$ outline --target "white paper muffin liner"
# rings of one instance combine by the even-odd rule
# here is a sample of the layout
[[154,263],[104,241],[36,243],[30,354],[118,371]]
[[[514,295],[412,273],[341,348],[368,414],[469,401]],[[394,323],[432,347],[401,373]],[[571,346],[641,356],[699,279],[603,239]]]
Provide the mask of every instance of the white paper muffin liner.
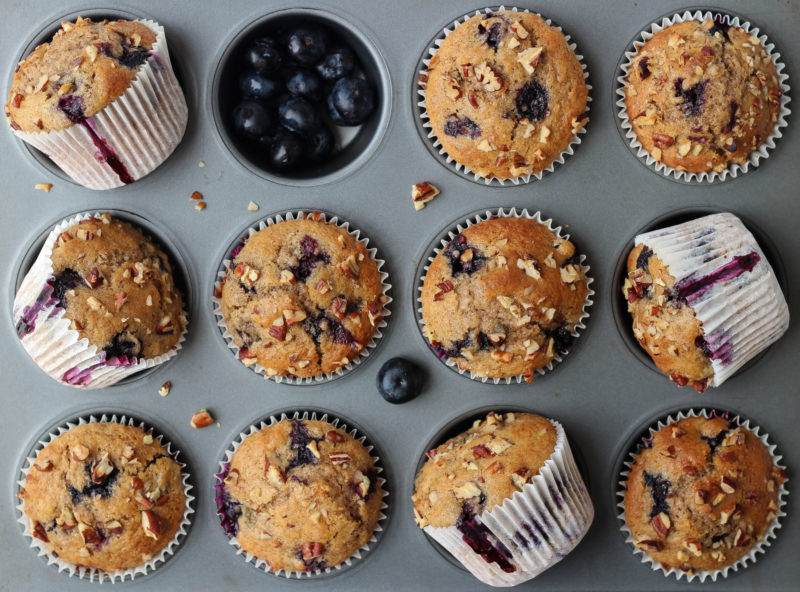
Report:
[[[741,20],[739,16],[707,10],[686,10],[669,17],[665,16],[658,22],[652,23],[633,40],[633,49],[625,52],[617,72],[615,94],[620,97],[616,102],[620,124],[631,151],[652,170],[666,177],[687,183],[710,184],[736,177],[758,167],[761,159],[769,158],[769,150],[774,149],[776,140],[782,137],[782,129],[788,125],[786,119],[792,111],[788,108],[790,87],[781,54],[775,50],[775,45],[763,34],[747,20]],[[750,153],[746,161],[742,164],[732,163],[720,172],[710,171],[697,173],[678,170],[656,160],[650,154],[640,143],[628,117],[625,102],[627,76],[633,60],[641,47],[657,33],[671,25],[689,20],[713,20],[717,18],[733,27],[740,27],[749,34],[758,38],[776,68],[778,81],[783,94],[780,98],[780,110],[772,132],[758,148]]]
[[[371,353],[383,336],[383,330],[387,325],[386,318],[392,314],[389,306],[393,299],[388,293],[392,286],[388,281],[388,273],[381,271],[385,261],[377,256],[377,249],[368,247],[369,238],[362,236],[360,230],[350,228],[349,222],[339,220],[337,216],[311,209],[297,209],[272,215],[259,221],[257,225],[251,226],[245,231],[247,236],[241,238],[237,245],[240,249],[253,234],[270,226],[289,220],[297,220],[316,215],[321,222],[328,222],[342,228],[356,240],[365,246],[369,255],[376,264],[382,284],[382,296],[384,300],[381,318],[375,323],[375,331],[367,344],[353,360],[332,372],[310,377],[268,376],[264,367],[257,363],[249,366],[251,370],[274,382],[295,385],[307,385],[320,384],[344,376],[359,366]],[[228,329],[226,320],[223,315],[220,295],[224,279],[227,275],[228,268],[235,258],[230,252],[220,265],[214,287],[213,310],[217,325],[228,348],[238,360],[240,347],[235,344],[233,336]]]
[[[653,571],[659,571],[666,577],[673,575],[679,580],[685,577],[689,583],[696,578],[703,582],[709,579],[715,583],[719,577],[726,578],[729,574],[756,562],[759,553],[764,553],[776,536],[776,531],[781,528],[781,519],[787,515],[783,509],[787,502],[786,497],[788,493],[785,482],[778,489],[778,509],[775,513],[775,517],[765,530],[763,536],[755,543],[750,552],[732,564],[714,571],[700,570],[685,572],[677,568],[665,567],[636,546],[632,533],[625,520],[625,497],[628,476],[636,458],[638,447],[643,441],[637,441],[623,463],[623,469],[619,476],[617,495],[620,500],[617,504],[620,527],[628,543],[632,546],[634,555],[641,555],[641,562],[649,565]],[[760,428],[741,416],[708,408],[700,408],[699,410],[691,409],[671,414],[659,420],[650,426],[648,439],[661,429],[675,422],[690,417],[703,417],[707,419],[722,416],[753,433],[766,447],[772,459],[773,465],[783,470],[787,467],[780,463],[782,455],[777,454],[775,444],[770,444],[768,433],[760,434]]]
[[[129,375],[158,366],[174,357],[182,347],[188,328],[188,322],[184,325],[184,330],[173,349],[157,357],[141,359],[130,365],[106,365],[106,353],[95,345],[90,344],[88,338],[81,338],[78,330],[70,328],[71,321],[65,316],[66,310],[57,303],[46,302],[38,312],[34,322],[34,329],[20,339],[21,344],[37,365],[53,379],[62,384],[83,389],[97,389],[113,385]],[[25,276],[15,296],[13,307],[13,319],[15,327],[25,313],[26,306],[34,305],[53,274],[52,254],[58,235],[87,218],[101,216],[102,212],[77,214],[58,223],[48,236],[31,268]]]
[[645,244],[667,266],[677,285],[710,275],[740,257],[755,253],[760,259],[751,271],[746,271],[735,277],[712,285],[695,296],[687,297],[687,302],[702,325],[705,340],[712,355],[710,359],[714,373],[709,385],[718,387],[751,359],[781,337],[789,326],[789,312],[788,305],[772,268],[755,239],[739,218],[729,212],[702,217],[685,223],[639,235],[635,239],[635,245]]
[[[522,383],[525,379],[523,374],[507,377],[495,377],[481,376],[469,370],[461,369],[455,361],[438,353],[430,344],[424,332],[425,324],[422,313],[422,290],[427,273],[435,257],[459,234],[472,225],[497,217],[512,218],[523,218],[534,220],[548,228],[556,237],[566,240],[570,240],[570,235],[562,232],[562,226],[553,227],[553,219],[544,219],[540,211],[531,213],[525,208],[518,211],[515,207],[507,209],[501,207],[493,210],[486,210],[470,216],[450,227],[443,236],[438,237],[429,248],[417,272],[418,277],[413,301],[418,328],[424,341],[444,364],[460,375],[485,383],[501,384]],[[595,292],[590,286],[595,280],[588,275],[591,268],[585,264],[586,256],[581,253],[580,258],[581,269],[586,279],[587,293],[579,319],[571,331],[571,335],[577,339],[586,327],[585,322],[590,316],[588,310],[592,305]],[[542,375],[551,370],[564,359],[574,346],[574,343],[565,354],[556,353],[552,361],[545,366],[536,370],[536,374]]]
[[[97,136],[118,158],[134,181],[146,176],[167,159],[182,139],[188,119],[188,110],[185,98],[173,71],[163,27],[151,20],[137,20],[152,30],[157,35],[149,56],[139,68],[136,77],[122,94],[98,113],[85,119],[87,124]],[[74,124],[65,129],[46,132],[26,132],[15,129],[14,134],[47,155],[76,182],[90,189],[110,189],[126,184],[107,162],[106,157],[101,154],[90,133],[83,125]]]
[[[586,133],[586,124],[581,126],[567,146],[551,164],[540,172],[531,175],[502,179],[492,176],[486,177],[472,170],[465,165],[458,162],[448,154],[434,132],[426,106],[427,69],[433,56],[435,56],[445,38],[451,34],[456,28],[474,16],[504,10],[527,13],[532,13],[527,8],[498,6],[500,7],[488,7],[473,11],[453,21],[439,33],[424,52],[431,57],[423,57],[416,81],[416,93],[422,98],[416,104],[423,128],[427,131],[426,141],[443,157],[448,167],[460,174],[477,182],[483,181],[487,185],[493,184],[505,187],[507,182],[512,185],[539,180],[546,174],[554,171],[557,165],[563,164],[566,158],[574,154],[574,147],[581,143],[580,135]],[[577,50],[577,46],[563,29],[535,11],[534,14],[542,18],[548,26],[554,27],[562,33],[581,66],[586,83],[587,91],[586,107],[584,113],[588,115],[592,100],[591,93],[592,87],[588,82],[588,71],[582,55]]]
[[223,507],[225,503],[223,497],[227,491],[224,480],[228,473],[233,455],[246,438],[253,434],[282,421],[300,420],[326,422],[343,431],[361,443],[371,456],[377,476],[376,480],[381,488],[383,499],[389,495],[386,479],[380,476],[383,470],[378,456],[373,455],[374,447],[364,434],[360,434],[357,429],[348,427],[344,421],[336,417],[329,417],[327,413],[318,414],[314,411],[296,411],[292,412],[283,412],[278,416],[273,415],[261,421],[257,424],[253,424],[240,433],[225,452],[223,459],[220,463],[220,470],[215,476],[215,494],[216,513],[228,539],[229,544],[233,547],[237,555],[241,556],[245,561],[268,574],[289,579],[312,579],[340,573],[362,559],[377,543],[383,531],[383,524],[387,518],[385,511],[388,507],[386,500],[382,502],[378,519],[370,539],[343,562],[337,565],[306,572],[282,570],[271,571],[269,564],[265,560],[245,551],[240,545],[235,535],[227,533],[229,526],[224,523],[229,519],[225,515]]
[[175,553],[186,534],[191,521],[191,516],[195,511],[191,503],[196,498],[189,493],[192,487],[189,481],[189,473],[185,471],[185,464],[179,460],[180,451],[172,448],[172,444],[145,423],[123,414],[102,414],[99,418],[94,414],[86,416],[80,416],[54,428],[40,439],[24,462],[20,470],[21,477],[17,482],[20,489],[24,488],[26,478],[34,463],[39,452],[58,437],[80,425],[98,423],[113,423],[141,428],[144,434],[149,434],[164,447],[168,455],[177,461],[180,465],[185,498],[185,507],[181,522],[174,536],[157,555],[141,565],[124,570],[109,572],[96,568],[90,568],[69,563],[57,557],[56,553],[51,551],[44,542],[32,535],[30,521],[24,511],[24,500],[20,499],[16,506],[19,515],[17,521],[22,527],[23,533],[30,541],[30,547],[36,550],[39,557],[44,557],[49,565],[56,565],[59,573],[65,571],[71,576],[76,576],[80,579],[102,583],[107,580],[112,583],[123,582],[127,579],[133,580],[137,576],[146,574],[155,570],[171,556]]
[[563,427],[557,421],[550,419],[558,434],[554,451],[535,476],[510,498],[505,499],[501,504],[475,517],[475,521],[485,526],[494,538],[493,544],[504,546],[510,553],[508,560],[517,570],[511,573],[504,572],[497,564],[488,562],[468,545],[456,526],[442,527],[425,526],[423,530],[447,550],[478,579],[487,584],[499,587],[515,586],[535,577],[562,559],[576,547],[588,531],[593,520],[594,512],[592,501],[576,465]]

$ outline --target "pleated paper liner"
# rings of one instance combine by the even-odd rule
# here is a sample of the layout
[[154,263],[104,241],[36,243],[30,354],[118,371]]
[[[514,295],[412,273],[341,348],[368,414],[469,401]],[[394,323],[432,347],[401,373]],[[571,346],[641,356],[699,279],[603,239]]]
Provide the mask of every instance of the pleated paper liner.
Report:
[[[637,159],[651,170],[667,178],[684,183],[693,184],[712,184],[736,178],[758,167],[761,160],[769,157],[769,151],[775,148],[776,140],[782,137],[782,128],[787,126],[787,118],[791,112],[788,107],[790,86],[784,64],[781,60],[781,55],[765,34],[761,34],[759,29],[746,20],[730,12],[704,8],[690,8],[678,13],[669,13],[652,23],[635,37],[629,45],[620,60],[615,76],[615,93],[617,112],[617,125],[623,139]],[[751,35],[758,38],[777,70],[778,80],[783,94],[780,98],[780,111],[771,134],[757,149],[750,153],[747,160],[743,164],[732,163],[720,172],[714,171],[695,173],[676,169],[654,159],[640,143],[628,117],[625,104],[626,82],[632,62],[639,49],[657,33],[671,25],[689,20],[702,21],[706,19],[717,19],[734,27],[740,27]]]
[[322,384],[349,374],[368,358],[381,341],[383,336],[383,331],[387,325],[386,318],[391,315],[390,305],[393,299],[388,294],[392,286],[389,282],[388,273],[381,270],[386,261],[378,257],[377,249],[369,246],[369,238],[363,236],[360,230],[350,228],[349,222],[342,221],[335,215],[317,210],[300,208],[269,215],[241,233],[240,237],[229,246],[217,272],[212,301],[215,320],[227,347],[238,360],[240,348],[236,345],[222,313],[221,300],[222,283],[227,274],[228,269],[237,254],[251,236],[260,230],[287,220],[295,220],[316,216],[318,220],[331,223],[341,228],[366,247],[369,255],[376,264],[382,282],[382,296],[384,300],[381,318],[375,323],[375,330],[369,342],[353,360],[332,372],[310,377],[280,376],[269,376],[264,367],[257,363],[249,366],[249,369],[277,383],[293,385],[307,385]]
[[185,498],[185,507],[181,522],[174,536],[157,555],[136,567],[118,571],[109,572],[96,568],[75,565],[62,560],[40,539],[32,535],[30,521],[24,511],[24,502],[21,498],[16,505],[17,513],[17,521],[21,526],[24,536],[29,539],[31,548],[37,551],[38,556],[43,557],[49,565],[55,565],[59,573],[66,572],[69,576],[101,583],[108,581],[115,583],[143,576],[156,570],[176,552],[187,534],[192,515],[195,511],[191,504],[195,498],[190,493],[192,486],[189,480],[190,475],[186,470],[179,450],[173,448],[171,443],[144,422],[127,415],[108,412],[100,414],[95,413],[78,416],[54,427],[41,436],[29,452],[20,469],[17,485],[20,489],[24,488],[26,477],[32,468],[39,452],[58,437],[78,426],[95,423],[108,422],[140,428],[144,434],[149,434],[164,447],[169,455],[180,464]]
[[134,182],[150,173],[168,158],[182,139],[188,119],[188,110],[185,98],[173,71],[163,27],[151,20],[138,19],[157,35],[148,59],[139,67],[136,77],[123,94],[95,115],[86,118],[85,124],[75,124],[63,130],[36,133],[14,130],[15,135],[47,155],[76,182],[90,189],[110,189]]
[[[524,218],[536,221],[548,228],[556,237],[566,240],[570,240],[570,235],[562,232],[562,226],[553,227],[553,219],[544,219],[540,211],[530,213],[525,207],[518,211],[516,207],[506,208],[501,207],[493,210],[481,210],[458,220],[449,226],[433,240],[427,248],[417,267],[415,274],[416,279],[412,301],[418,329],[421,337],[437,358],[449,368],[460,375],[485,383],[501,384],[522,383],[525,379],[523,374],[504,378],[481,376],[471,371],[459,368],[456,362],[438,352],[429,342],[424,333],[425,323],[422,314],[421,294],[428,270],[435,257],[459,234],[472,225],[497,217],[516,218]],[[581,253],[579,263],[586,279],[587,291],[580,318],[571,331],[571,335],[577,339],[586,327],[585,322],[590,316],[588,310],[592,305],[595,292],[590,286],[595,280],[588,275],[591,268],[586,263],[586,256]],[[577,344],[573,344],[568,352],[562,354],[556,353],[552,361],[544,367],[536,370],[536,374],[541,375],[554,369]]]
[[784,509],[787,502],[788,491],[785,481],[778,489],[778,509],[775,513],[775,517],[766,529],[763,535],[746,555],[730,565],[714,571],[696,570],[685,572],[679,568],[666,567],[636,546],[631,532],[625,520],[625,495],[628,475],[638,453],[648,442],[656,432],[672,423],[690,417],[724,417],[736,425],[752,432],[766,447],[772,459],[773,465],[785,471],[785,466],[781,463],[782,455],[778,454],[775,445],[769,442],[769,434],[761,433],[761,428],[737,414],[720,409],[697,407],[673,412],[651,423],[645,432],[632,440],[622,461],[616,497],[620,499],[616,506],[619,510],[617,516],[620,530],[625,536],[625,541],[631,545],[634,555],[640,555],[642,563],[648,564],[653,571],[660,572],[666,577],[674,576],[679,580],[685,577],[689,583],[698,578],[701,583],[709,579],[714,583],[719,578],[726,579],[731,572],[736,572],[757,561],[759,554],[764,553],[771,544],[781,526],[781,519],[787,515]]
[[[432,57],[436,55],[444,39],[448,36],[459,26],[474,16],[504,10],[528,13],[533,12],[528,9],[501,6],[489,7],[467,13],[449,24],[431,41],[417,65],[417,71],[412,98],[414,102],[418,131],[430,150],[442,164],[459,175],[475,182],[496,186],[513,186],[541,179],[545,175],[553,172],[558,165],[562,165],[568,157],[574,154],[575,147],[581,143],[580,135],[586,133],[586,125],[582,126],[573,136],[572,140],[556,159],[546,168],[540,172],[531,175],[502,179],[494,177],[485,177],[453,159],[445,150],[432,128],[426,105],[427,70]],[[588,71],[582,55],[578,53],[577,46],[560,26],[538,13],[534,12],[544,20],[547,25],[555,28],[562,33],[581,66],[588,91],[586,108],[584,113],[588,114],[592,100],[591,93],[592,87],[588,82]]]
[[[130,365],[115,365],[107,360],[105,352],[89,342],[88,338],[81,338],[79,331],[70,327],[71,322],[65,315],[65,309],[52,299],[46,299],[36,313],[33,330],[21,338],[22,346],[42,370],[59,383],[84,389],[95,389],[110,386],[135,373],[153,368],[175,357],[182,348],[188,329],[188,322],[185,323],[184,330],[175,346],[169,351],[153,358],[137,359]],[[13,303],[13,318],[15,326],[21,320],[29,306],[35,306],[49,279],[53,276],[52,253],[59,235],[71,227],[88,218],[101,216],[102,212],[86,212],[73,215],[59,222],[48,235],[40,252],[18,289]],[[186,316],[186,302],[182,313]],[[139,229],[146,234],[148,229]],[[170,261],[173,266],[178,262]]]
[[352,427],[352,423],[321,410],[304,409],[280,411],[244,428],[224,452],[219,472],[215,474],[215,494],[216,512],[229,543],[245,562],[270,575],[291,580],[323,579],[346,572],[360,562],[378,543],[382,537],[387,518],[388,505],[384,499],[381,506],[379,517],[370,539],[341,564],[305,572],[281,570],[272,571],[267,562],[242,549],[235,536],[235,519],[226,510],[230,500],[226,499],[227,491],[224,481],[229,471],[231,459],[238,448],[248,436],[282,421],[297,420],[326,422],[343,431],[361,443],[372,457],[374,467],[378,475],[377,481],[381,488],[383,498],[389,496],[386,477],[381,476],[384,470],[374,445],[358,427]]

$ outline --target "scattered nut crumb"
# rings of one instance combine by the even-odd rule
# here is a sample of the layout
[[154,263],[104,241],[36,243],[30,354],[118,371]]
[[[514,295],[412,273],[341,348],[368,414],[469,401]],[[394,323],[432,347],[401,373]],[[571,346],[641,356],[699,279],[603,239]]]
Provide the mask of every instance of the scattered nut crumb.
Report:
[[192,427],[197,429],[206,427],[214,423],[214,420],[210,413],[205,409],[202,409],[193,415],[190,422]]
[[191,194],[190,199],[194,201],[200,201],[203,199],[203,195],[199,192],[195,191]]
[[159,388],[158,393],[161,397],[165,397],[169,394],[171,387],[171,381],[167,381]]
[[412,188],[412,200],[416,210],[420,210],[424,208],[426,204],[440,193],[439,189],[433,185],[427,182],[416,183]]
[[53,186],[53,184],[49,183],[38,183],[33,187],[37,190],[41,190],[47,193],[49,193]]
[[259,209],[259,205],[252,201],[250,201],[247,208],[249,212],[250,211],[256,211]]
[[206,166],[206,163],[203,161],[199,161],[198,163],[198,167],[202,168]]
[[207,206],[205,202],[201,201],[195,204],[195,209],[199,211],[205,210]]

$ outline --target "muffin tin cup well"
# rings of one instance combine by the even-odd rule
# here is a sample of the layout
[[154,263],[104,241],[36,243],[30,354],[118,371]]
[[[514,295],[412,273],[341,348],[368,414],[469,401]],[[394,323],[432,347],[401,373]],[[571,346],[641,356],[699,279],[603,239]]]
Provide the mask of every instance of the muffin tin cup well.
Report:
[[[462,569],[466,569],[482,582],[495,586],[514,586],[531,579],[555,565],[577,546],[590,528],[594,515],[594,508],[583,477],[586,472],[580,468],[572,452],[569,439],[560,423],[550,419],[557,432],[557,440],[554,452],[535,476],[521,489],[498,505],[484,512],[477,518],[508,551],[508,556],[517,570],[506,574],[496,563],[489,562],[472,550],[456,527],[434,527],[428,524],[422,529],[427,539],[446,559]],[[503,406],[501,411],[490,407],[472,411],[450,422],[438,432],[419,455],[415,476],[429,459],[427,452],[469,428],[474,421],[485,418],[488,412],[505,413],[533,413],[523,408]]]
[[[753,223],[749,218],[729,209],[724,210],[707,206],[691,206],[668,212],[659,216],[638,230],[624,245],[618,256],[611,282],[609,298],[615,325],[620,336],[631,354],[649,369],[666,378],[664,374],[657,368],[651,358],[634,337],[632,327],[632,319],[627,309],[627,301],[622,293],[622,286],[627,274],[627,258],[634,245],[635,236],[661,228],[668,227],[711,214],[727,211],[733,213],[742,220],[746,227],[753,235],[764,253],[774,272],[785,298],[789,300],[789,293],[786,272],[779,250],[766,233]],[[735,378],[756,365],[766,355],[769,347],[752,358],[728,380]]]
[[[574,154],[576,148],[582,141],[580,136],[586,133],[587,118],[584,125],[574,134],[572,140],[556,159],[546,168],[540,172],[526,176],[503,179],[493,177],[484,177],[458,162],[447,153],[432,128],[426,105],[427,72],[430,61],[436,54],[444,39],[448,36],[459,26],[475,16],[502,10],[530,13],[529,9],[499,5],[472,11],[452,21],[428,44],[415,69],[415,79],[412,86],[412,102],[416,128],[428,151],[444,166],[449,170],[476,183],[495,186],[515,186],[537,180],[541,180],[544,176],[553,172],[557,166],[562,165],[568,157]],[[577,46],[561,27],[538,13],[533,13],[542,18],[547,24],[561,31],[582,68],[588,92],[585,114],[589,114],[592,98],[591,93],[592,87],[588,82],[588,71],[582,54],[578,53]]]
[[[45,303],[36,315],[34,329],[20,340],[23,347],[40,368],[52,378],[61,384],[83,389],[96,389],[111,386],[139,373],[152,371],[175,357],[182,348],[188,331],[188,312],[191,297],[186,266],[176,250],[168,245],[166,251],[170,258],[176,287],[184,299],[183,313],[187,320],[184,329],[175,346],[169,351],[153,358],[141,359],[130,365],[107,365],[104,352],[85,338],[81,338],[78,330],[71,328],[65,310],[56,303]],[[36,241],[30,249],[39,251],[34,260],[23,260],[18,269],[16,292],[13,301],[12,317],[15,327],[29,305],[36,303],[53,272],[51,255],[59,234],[81,221],[104,213],[91,211],[73,214],[57,223],[42,242]],[[168,244],[152,235],[152,225],[142,218],[133,214],[111,210],[110,215],[136,227],[160,247]],[[60,352],[52,352],[54,346],[59,346]]]
[[331,381],[346,375],[353,371],[369,357],[382,340],[384,328],[388,325],[386,320],[391,314],[390,305],[393,299],[388,294],[392,286],[388,281],[388,273],[381,271],[385,261],[379,257],[375,247],[368,247],[370,239],[362,235],[360,230],[350,228],[349,222],[339,220],[338,216],[310,208],[300,208],[269,215],[240,233],[238,238],[229,245],[215,276],[214,291],[212,302],[214,316],[221,335],[228,348],[238,361],[240,347],[235,344],[233,336],[228,329],[227,322],[222,313],[221,300],[222,281],[227,277],[228,268],[249,237],[260,230],[287,220],[294,220],[312,217],[316,220],[326,221],[343,229],[356,240],[362,243],[377,266],[382,285],[383,308],[381,317],[375,325],[375,331],[369,342],[350,363],[339,368],[333,372],[311,377],[269,376],[263,366],[256,364],[249,366],[251,370],[274,382],[292,385],[316,385]]
[[[707,8],[689,8],[677,13],[668,13],[655,21],[642,31],[629,43],[618,64],[613,85],[616,110],[615,118],[619,133],[630,150],[642,164],[652,171],[671,180],[694,185],[705,185],[722,182],[736,178],[758,167],[761,160],[769,157],[769,151],[775,148],[776,140],[782,137],[782,128],[787,126],[787,118],[791,112],[788,107],[790,86],[781,55],[765,34],[760,34],[760,30],[748,21],[730,12]],[[750,153],[747,160],[741,165],[733,163],[720,172],[715,171],[696,173],[680,171],[654,159],[640,143],[628,117],[625,104],[626,84],[628,72],[639,49],[658,32],[674,24],[690,20],[703,20],[707,18],[714,20],[716,18],[734,27],[740,27],[750,34],[758,38],[777,70],[778,80],[783,94],[780,98],[780,111],[771,134],[757,149]]]
[[36,440],[19,469],[18,492],[24,488],[26,478],[33,466],[39,452],[58,437],[80,425],[102,422],[110,422],[140,428],[145,434],[149,434],[163,446],[171,457],[180,465],[185,498],[185,507],[181,521],[174,537],[168,542],[157,556],[136,567],[112,572],[77,565],[61,560],[42,540],[33,536],[29,519],[24,512],[24,501],[21,497],[16,505],[18,515],[16,520],[21,526],[24,536],[30,540],[30,547],[36,550],[39,557],[44,557],[48,565],[56,565],[59,573],[66,571],[70,577],[74,576],[93,582],[122,582],[144,576],[152,572],[174,555],[186,536],[195,510],[191,505],[195,498],[191,493],[190,473],[186,469],[186,465],[181,459],[181,453],[161,434],[146,422],[126,414],[112,411],[80,415],[59,423],[50,428]]
[[377,481],[381,488],[383,498],[390,495],[379,452],[375,447],[374,443],[361,428],[352,421],[326,410],[302,408],[290,408],[277,411],[265,418],[242,429],[236,438],[223,453],[219,472],[215,474],[214,484],[216,511],[221,527],[235,551],[247,563],[272,576],[293,580],[303,579],[308,580],[323,579],[347,572],[356,566],[380,541],[386,526],[389,507],[384,499],[381,506],[378,520],[370,539],[341,564],[324,568],[311,572],[301,572],[281,570],[272,571],[267,562],[242,549],[238,542],[234,533],[235,524],[226,510],[226,487],[225,482],[233,455],[247,437],[265,428],[286,420],[305,420],[326,422],[350,435],[362,444],[371,455],[378,476]]
[[[482,383],[503,384],[522,383],[526,378],[521,374],[510,377],[482,377],[471,371],[460,369],[455,361],[439,353],[428,341],[424,333],[425,323],[422,314],[421,294],[428,269],[435,258],[456,236],[474,224],[498,217],[531,219],[547,227],[556,237],[569,240],[570,235],[562,232],[562,226],[553,227],[553,219],[544,219],[540,211],[530,213],[524,208],[518,211],[515,207],[505,209],[501,207],[490,210],[480,210],[454,222],[438,235],[426,248],[415,271],[413,292],[411,300],[420,336],[431,351],[445,366],[460,375]],[[590,286],[595,280],[588,275],[591,268],[586,263],[586,255],[580,254],[581,269],[586,279],[587,293],[579,320],[570,332],[576,340],[586,328],[585,322],[590,316],[588,310],[592,305],[595,292]],[[578,343],[574,343],[565,354],[556,354],[553,360],[546,366],[536,370],[536,374],[541,375],[553,370]]]
[[[286,8],[255,18],[226,40],[218,60],[209,91],[210,109],[221,143],[243,167],[260,177],[276,183],[298,186],[314,186],[335,182],[352,174],[374,156],[383,142],[391,119],[392,103],[392,85],[387,63],[377,45],[355,18],[349,15],[341,15],[315,8]],[[238,91],[237,75],[243,71],[237,62],[247,43],[256,37],[289,25],[296,21],[317,23],[329,29],[353,50],[361,65],[354,75],[363,74],[374,84],[376,95],[376,109],[362,126],[350,127],[332,126],[336,144],[342,148],[328,161],[315,166],[307,164],[293,171],[281,171],[270,169],[263,164],[264,148],[249,144],[236,136],[230,115],[237,103]]]
[[140,67],[134,80],[123,93],[99,112],[85,120],[81,125],[75,124],[65,129],[34,133],[14,130],[15,135],[50,157],[72,180],[89,189],[111,189],[132,183],[153,171],[168,158],[182,139],[188,119],[188,109],[184,95],[172,68],[164,28],[153,20],[137,19],[155,33],[156,39],[148,58]]
[[767,448],[772,459],[773,465],[785,471],[786,467],[781,463],[782,455],[777,453],[775,444],[770,444],[768,433],[760,433],[761,429],[749,420],[736,413],[721,409],[700,407],[691,407],[677,410],[649,421],[644,429],[639,429],[633,434],[624,450],[622,458],[618,461],[615,476],[619,479],[613,499],[620,498],[616,504],[619,529],[625,536],[625,542],[631,545],[633,555],[641,555],[641,562],[649,565],[653,571],[659,571],[666,577],[673,575],[679,580],[685,577],[689,583],[696,578],[703,582],[710,578],[714,583],[719,578],[727,578],[729,574],[756,562],[760,553],[764,553],[771,544],[781,526],[781,519],[787,515],[784,509],[787,502],[788,490],[785,482],[781,484],[778,493],[778,509],[775,513],[775,517],[767,527],[761,539],[757,541],[749,553],[730,565],[714,571],[700,570],[685,572],[679,569],[665,567],[636,546],[631,532],[625,520],[625,494],[627,487],[627,479],[637,454],[642,447],[647,447],[654,433],[672,423],[690,417],[724,417],[735,424],[751,431]]

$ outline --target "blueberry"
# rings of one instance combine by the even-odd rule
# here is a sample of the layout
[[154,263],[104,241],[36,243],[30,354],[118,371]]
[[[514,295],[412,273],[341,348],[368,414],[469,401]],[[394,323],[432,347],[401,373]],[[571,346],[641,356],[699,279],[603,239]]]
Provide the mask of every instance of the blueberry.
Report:
[[706,86],[709,80],[703,80],[687,88],[683,87],[684,78],[677,78],[674,82],[675,96],[683,98],[684,102],[679,105],[685,116],[700,116],[705,99],[704,95]]
[[275,126],[274,118],[266,108],[257,102],[250,100],[246,100],[237,105],[233,112],[233,125],[238,135],[248,139],[256,140],[263,136],[268,134]]
[[516,109],[519,115],[532,121],[538,121],[544,119],[548,113],[548,105],[549,93],[540,83],[535,80],[529,80],[519,92],[516,101]]
[[279,120],[282,125],[290,131],[304,135],[308,135],[316,131],[320,127],[321,123],[317,109],[309,101],[295,96],[284,101],[279,105],[278,112]]
[[319,62],[326,52],[327,48],[327,35],[324,29],[315,25],[304,25],[296,28],[289,33],[286,44],[289,56],[299,63],[306,65],[313,65]]
[[480,126],[468,117],[460,117],[455,114],[451,114],[446,121],[444,127],[444,131],[445,135],[456,137],[460,135],[465,135],[472,139],[478,138],[481,134]]
[[284,169],[291,168],[299,162],[304,153],[304,144],[301,138],[295,134],[289,133],[283,133],[272,143],[268,151],[268,163],[275,168]]
[[317,162],[321,161],[327,157],[332,151],[334,146],[334,138],[332,133],[326,125],[322,125],[322,127],[310,136],[307,141],[307,150],[306,154],[310,160]]
[[282,61],[279,49],[276,42],[272,38],[266,37],[261,37],[253,41],[246,49],[244,55],[244,61],[247,66],[254,71],[261,74],[267,74],[276,71],[280,66]]
[[412,400],[420,394],[422,387],[422,375],[420,369],[412,363],[400,357],[388,360],[380,369],[377,376],[377,387],[379,392],[387,402],[394,404],[400,404]]
[[346,76],[348,76],[354,71],[355,65],[355,57],[352,51],[346,47],[341,47],[334,50],[325,55],[320,63],[316,67],[317,71],[324,80],[332,82]]
[[367,81],[359,78],[347,77],[337,81],[327,99],[328,112],[333,122],[343,126],[357,126],[363,124],[375,108],[375,93]]
[[314,71],[301,68],[291,70],[286,82],[286,89],[293,95],[305,98],[316,103],[323,98],[323,84],[321,79]]
[[281,87],[280,83],[276,80],[265,77],[257,73],[249,73],[242,76],[239,80],[239,86],[240,90],[245,97],[263,101],[268,101],[276,96],[280,93]]

